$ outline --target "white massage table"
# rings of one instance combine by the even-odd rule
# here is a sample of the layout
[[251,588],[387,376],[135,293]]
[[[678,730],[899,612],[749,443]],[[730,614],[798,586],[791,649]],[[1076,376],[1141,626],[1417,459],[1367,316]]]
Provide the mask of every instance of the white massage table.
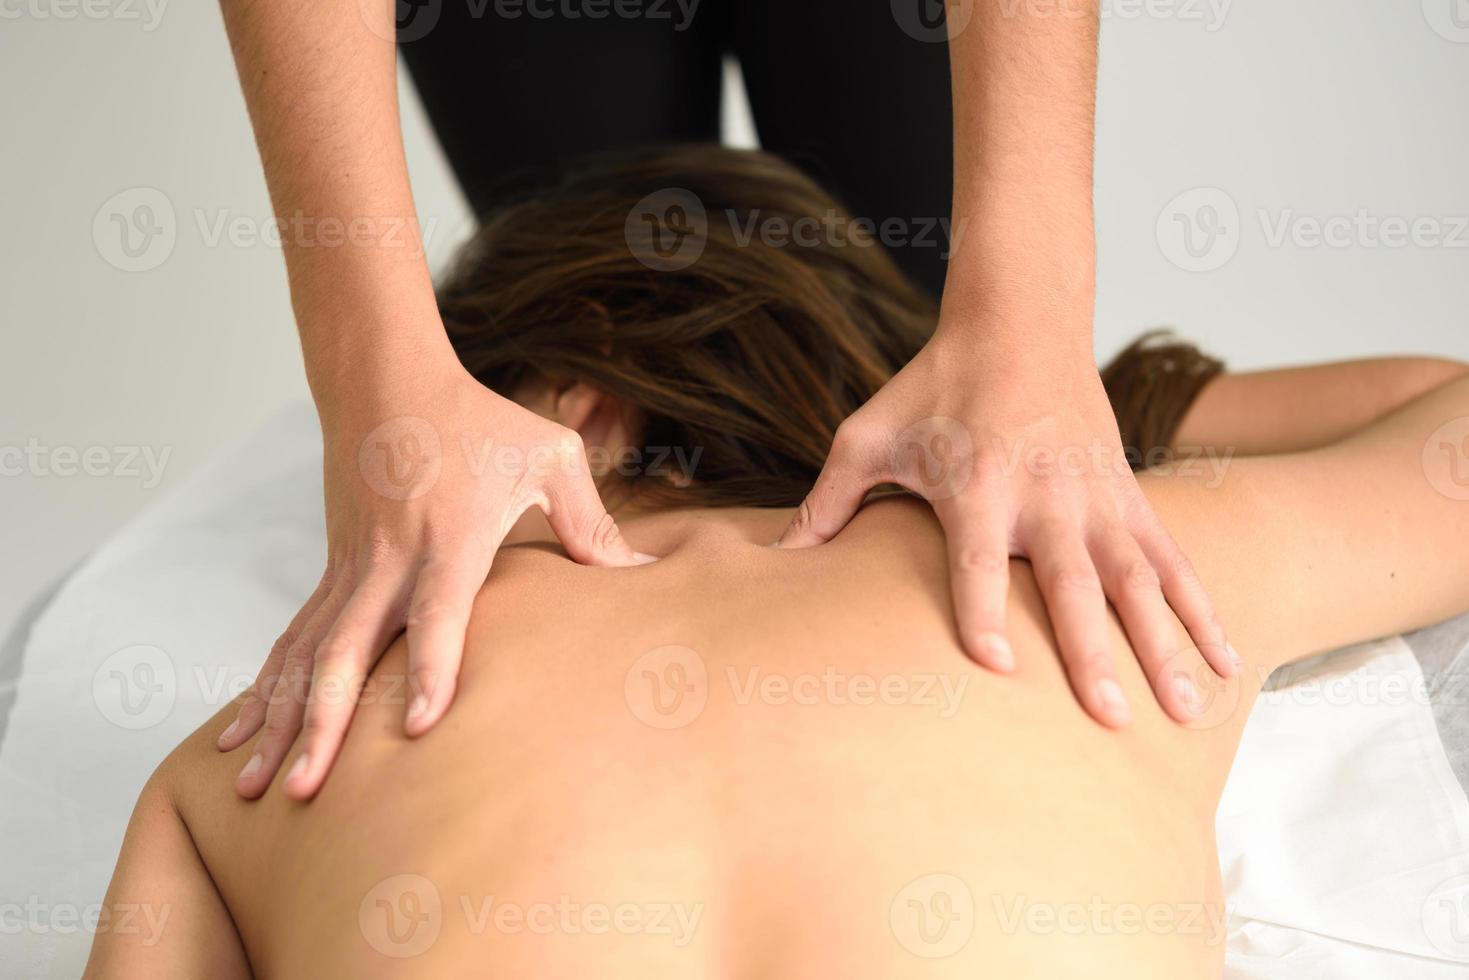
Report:
[[[324,551],[318,431],[310,406],[303,402],[219,456],[104,544],[54,589],[42,595],[0,652],[0,977],[76,977],[89,949],[88,915],[95,917],[138,791],[157,763],[222,702],[251,681],[274,637],[315,583]],[[1430,630],[1354,647],[1278,673],[1256,707],[1217,817],[1228,903],[1228,980],[1463,980],[1469,976],[1469,665],[1469,616]]]

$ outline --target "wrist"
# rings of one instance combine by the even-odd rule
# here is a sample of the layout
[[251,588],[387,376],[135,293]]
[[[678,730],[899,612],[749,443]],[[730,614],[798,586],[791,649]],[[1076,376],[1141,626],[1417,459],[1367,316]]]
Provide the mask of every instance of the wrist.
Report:
[[443,326],[427,268],[371,268],[346,260],[334,266],[335,275],[292,280],[292,298],[309,386],[320,409],[371,401],[375,397],[391,398],[400,389],[425,386],[433,378],[462,369]]
[[[318,341],[306,358],[307,381],[325,428],[353,428],[363,421],[374,425],[395,414],[404,414],[400,407],[469,377],[449,342],[437,314],[376,310],[359,317],[344,317],[335,323],[315,325]],[[303,326],[303,349],[307,349],[307,328]]]
[[945,344],[1019,364],[1037,361],[1053,364],[1071,362],[1095,369],[1093,330],[1095,291],[1091,277],[1057,278],[1032,273],[981,274],[967,275],[951,267],[943,296],[935,337]]

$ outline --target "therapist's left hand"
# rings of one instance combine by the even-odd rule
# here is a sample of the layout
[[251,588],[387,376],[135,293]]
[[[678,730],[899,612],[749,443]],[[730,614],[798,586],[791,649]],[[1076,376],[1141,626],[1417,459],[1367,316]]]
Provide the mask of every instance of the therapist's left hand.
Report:
[[1045,345],[1046,339],[1066,336],[1060,325],[1033,324],[1030,344],[1005,346],[968,326],[943,323],[920,353],[839,428],[829,457],[813,489],[778,544],[792,549],[817,545],[840,533],[874,485],[894,482],[930,501],[946,533],[953,601],[961,644],[976,661],[996,671],[1011,671],[1016,664],[1006,633],[1010,556],[1029,558],[1044,598],[1072,687],[1084,708],[1105,726],[1122,727],[1130,718],[1108,643],[1107,600],[1115,607],[1161,706],[1180,723],[1192,719],[1198,706],[1170,667],[1180,620],[1215,673],[1227,677],[1237,670],[1219,621],[1192,565],[1157,518],[1127,464],[1117,425],[1087,342],[1085,351]]

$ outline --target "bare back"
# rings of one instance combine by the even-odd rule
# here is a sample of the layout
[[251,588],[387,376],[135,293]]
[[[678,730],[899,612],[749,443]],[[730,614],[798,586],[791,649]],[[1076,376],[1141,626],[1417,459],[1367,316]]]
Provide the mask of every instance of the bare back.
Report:
[[[1149,501],[1193,559],[1247,664],[1242,676],[1212,685],[1203,714],[1188,728],[1165,717],[1115,623],[1110,642],[1134,721],[1121,732],[1101,728],[1074,703],[1027,563],[1013,562],[1008,631],[1020,666],[1012,676],[990,675],[963,657],[953,632],[942,533],[925,506],[909,499],[871,503],[832,544],[798,553],[767,548],[790,515],[781,511],[682,511],[623,522],[631,543],[663,560],[637,569],[586,569],[545,548],[504,551],[477,601],[454,710],[421,740],[402,736],[405,653],[400,642],[378,664],[328,784],[311,804],[289,802],[275,787],[256,803],[240,800],[230,784],[250,745],[224,755],[213,744],[233,708],[207,723],[155,773],[135,810],[108,902],[171,899],[201,942],[168,951],[214,976],[559,975],[730,977],[756,976],[1205,978],[1219,975],[1224,936],[1212,817],[1250,705],[1274,666],[1320,650],[1441,620],[1469,606],[1469,514],[1423,449],[1446,418],[1469,415],[1469,380],[1446,384],[1351,438],[1317,451],[1236,461],[1220,477],[1143,477]],[[92,967],[105,976],[114,956],[147,973],[150,951],[115,941],[95,947]],[[1177,668],[1204,682],[1209,676],[1179,628]]]
[[[1028,566],[1016,562],[1011,631],[1023,666],[1012,678],[988,674],[963,657],[951,627],[941,532],[921,504],[893,501],[872,504],[834,545],[796,556],[763,547],[788,517],[783,511],[686,514],[626,528],[642,547],[651,531],[669,557],[639,570],[596,570],[533,548],[504,553],[480,598],[454,711],[441,729],[416,742],[400,735],[406,656],[401,642],[381,662],[328,787],[308,806],[272,794],[248,804],[228,790],[239,759],[214,752],[209,725],[190,752],[178,805],[260,976],[374,975],[406,960],[417,971],[449,976],[470,964],[503,975],[876,976],[1070,975],[1172,978],[1213,975],[1223,955],[1223,916],[1212,836],[1212,812],[1245,710],[1229,711],[1198,732],[1163,717],[1135,668],[1125,686],[1139,716],[1124,734],[1107,731],[1078,710],[1050,642]],[[1167,921],[1162,928],[1126,925],[1133,909]],[[381,773],[411,774],[384,795]],[[1110,931],[1085,925],[1096,918],[1123,923]]]

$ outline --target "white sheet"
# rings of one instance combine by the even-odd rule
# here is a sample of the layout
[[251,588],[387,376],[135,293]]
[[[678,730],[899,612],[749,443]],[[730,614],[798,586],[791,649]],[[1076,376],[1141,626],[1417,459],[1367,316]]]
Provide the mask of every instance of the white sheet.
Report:
[[[91,939],[82,923],[103,895],[137,791],[160,758],[254,676],[264,652],[318,576],[324,548],[320,503],[319,434],[309,405],[301,403],[230,449],[113,538],[77,571],[34,625],[8,729],[0,746],[0,976],[76,977]],[[1311,697],[1326,682],[1366,691],[1392,677],[1410,685],[1419,669],[1402,642],[1391,639],[1337,654],[1298,672],[1292,689],[1267,693],[1256,707],[1219,813],[1218,828],[1229,906],[1228,980],[1444,980],[1469,973],[1469,804],[1449,771],[1428,705],[1421,697]]]

